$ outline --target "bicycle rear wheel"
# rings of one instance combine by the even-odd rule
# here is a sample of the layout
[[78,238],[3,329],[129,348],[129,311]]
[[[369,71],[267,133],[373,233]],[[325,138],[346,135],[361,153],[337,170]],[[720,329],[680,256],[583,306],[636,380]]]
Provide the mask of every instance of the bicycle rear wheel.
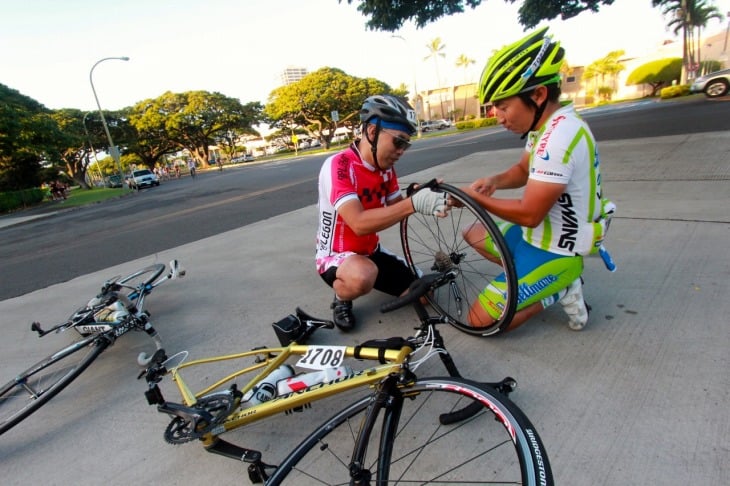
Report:
[[62,390],[82,373],[108,346],[108,341],[93,336],[79,341],[51,355],[19,374],[0,388],[0,434],[5,432],[32,414]]
[[[498,226],[486,211],[461,190],[445,184],[439,184],[437,189],[446,192],[458,205],[444,218],[414,214],[403,220],[400,225],[400,233],[404,256],[413,273],[418,276],[436,271],[457,270],[457,277],[448,285],[437,289],[427,298],[438,313],[446,317],[451,325],[462,331],[472,335],[487,336],[499,333],[511,323],[517,304],[517,278],[512,257]],[[501,274],[505,280],[500,283],[499,291],[505,296],[505,303],[498,318],[491,322],[472,322],[476,317],[469,318],[470,308],[484,289]],[[488,242],[492,256],[488,260],[474,248],[484,248]]]
[[[460,378],[426,378],[402,389],[402,409],[384,413],[381,430],[371,429],[365,457],[361,458],[364,474],[372,483],[363,480],[363,484],[494,484],[553,485],[553,478],[546,451],[538,434],[528,419],[508,398],[491,388]],[[352,456],[358,439],[358,432],[373,398],[369,396],[357,401],[325,422],[297,447],[280,465],[266,485],[337,484],[350,484]],[[463,408],[474,401],[483,405],[478,414],[459,423],[442,426],[440,414]]]

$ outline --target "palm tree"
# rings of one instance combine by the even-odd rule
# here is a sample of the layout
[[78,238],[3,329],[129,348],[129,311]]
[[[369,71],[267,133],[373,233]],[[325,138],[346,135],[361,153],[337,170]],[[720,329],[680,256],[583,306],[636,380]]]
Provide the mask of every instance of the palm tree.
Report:
[[[588,66],[585,71],[583,77],[587,81],[592,79],[594,80],[600,76],[601,84],[598,88],[599,92],[603,88],[609,88],[611,92],[615,91],[616,77],[625,67],[620,61],[620,58],[626,53],[622,50],[610,52],[604,57],[595,61]],[[610,76],[611,80],[610,87],[606,83],[606,76]]]
[[438,57],[445,58],[446,54],[444,53],[445,45],[441,43],[440,37],[436,37],[428,44],[426,46],[429,51],[429,55],[428,55],[423,59],[426,60],[433,58],[437,76],[437,87],[439,90],[439,94],[441,109],[441,117],[444,118],[443,100],[442,100],[440,88],[441,88],[441,81],[439,73],[438,62]]
[[[475,64],[475,60],[470,58],[463,54],[461,54],[457,59],[455,63],[456,67],[464,67],[464,84],[466,85],[467,81],[466,76],[466,71],[469,66]],[[462,116],[464,120],[466,118],[467,98],[466,91],[465,89],[464,100],[464,108]]]
[[[682,30],[683,42],[683,69],[681,83],[685,84],[690,75],[694,76],[699,66],[699,48],[701,41],[699,34],[702,27],[706,26],[708,21],[713,18],[723,19],[722,15],[714,5],[708,5],[706,0],[652,0],[653,6],[662,6],[662,14],[671,18],[666,27],[674,28],[673,32],[677,34]],[[697,29],[697,36],[694,35]]]
[[722,21],[724,17],[717,7],[713,5],[706,5],[704,0],[699,0],[696,4],[692,24],[696,28],[697,32],[696,40],[697,44],[697,63],[702,64],[701,48],[702,44],[701,35],[702,29],[706,27],[710,20],[714,18]]

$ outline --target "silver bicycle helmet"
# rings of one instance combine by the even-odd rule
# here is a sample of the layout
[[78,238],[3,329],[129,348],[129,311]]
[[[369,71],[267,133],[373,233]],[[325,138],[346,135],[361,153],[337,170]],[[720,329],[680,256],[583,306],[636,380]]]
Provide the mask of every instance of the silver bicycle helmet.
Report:
[[407,133],[412,134],[416,132],[417,126],[416,112],[405,99],[391,95],[375,95],[367,98],[363,104],[360,113],[360,118],[363,123],[372,123],[373,119],[378,118],[382,123],[389,124],[397,124],[403,127]]

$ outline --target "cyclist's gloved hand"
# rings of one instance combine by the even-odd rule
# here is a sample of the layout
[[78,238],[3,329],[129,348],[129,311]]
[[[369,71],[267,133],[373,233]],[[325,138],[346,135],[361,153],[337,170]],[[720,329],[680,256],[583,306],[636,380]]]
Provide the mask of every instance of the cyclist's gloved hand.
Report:
[[446,193],[434,191],[430,189],[424,189],[414,193],[411,197],[411,201],[413,205],[414,210],[419,213],[424,215],[431,216],[445,217],[449,209]]

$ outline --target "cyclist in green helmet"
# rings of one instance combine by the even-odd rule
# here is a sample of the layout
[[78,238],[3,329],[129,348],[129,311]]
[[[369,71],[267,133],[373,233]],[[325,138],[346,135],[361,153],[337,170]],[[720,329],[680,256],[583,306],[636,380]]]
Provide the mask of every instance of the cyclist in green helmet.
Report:
[[[504,221],[501,227],[514,258],[519,281],[517,313],[507,330],[514,329],[553,303],[560,302],[568,315],[570,329],[581,330],[586,325],[589,310],[582,293],[583,255],[597,251],[593,237],[594,225],[603,215],[602,192],[598,153],[595,140],[588,126],[575,112],[573,104],[560,104],[560,68],[564,59],[564,49],[541,28],[496,53],[488,62],[482,73],[479,88],[480,103],[493,103],[498,121],[504,128],[528,138],[518,163],[501,173],[477,179],[465,190],[484,208]],[[469,321],[473,326],[489,325],[499,313],[503,302],[504,278],[497,277],[470,307]],[[464,237],[485,257],[490,258],[489,243],[483,244],[486,232],[480,225],[464,229]],[[495,198],[497,190],[524,187],[521,197]]]

